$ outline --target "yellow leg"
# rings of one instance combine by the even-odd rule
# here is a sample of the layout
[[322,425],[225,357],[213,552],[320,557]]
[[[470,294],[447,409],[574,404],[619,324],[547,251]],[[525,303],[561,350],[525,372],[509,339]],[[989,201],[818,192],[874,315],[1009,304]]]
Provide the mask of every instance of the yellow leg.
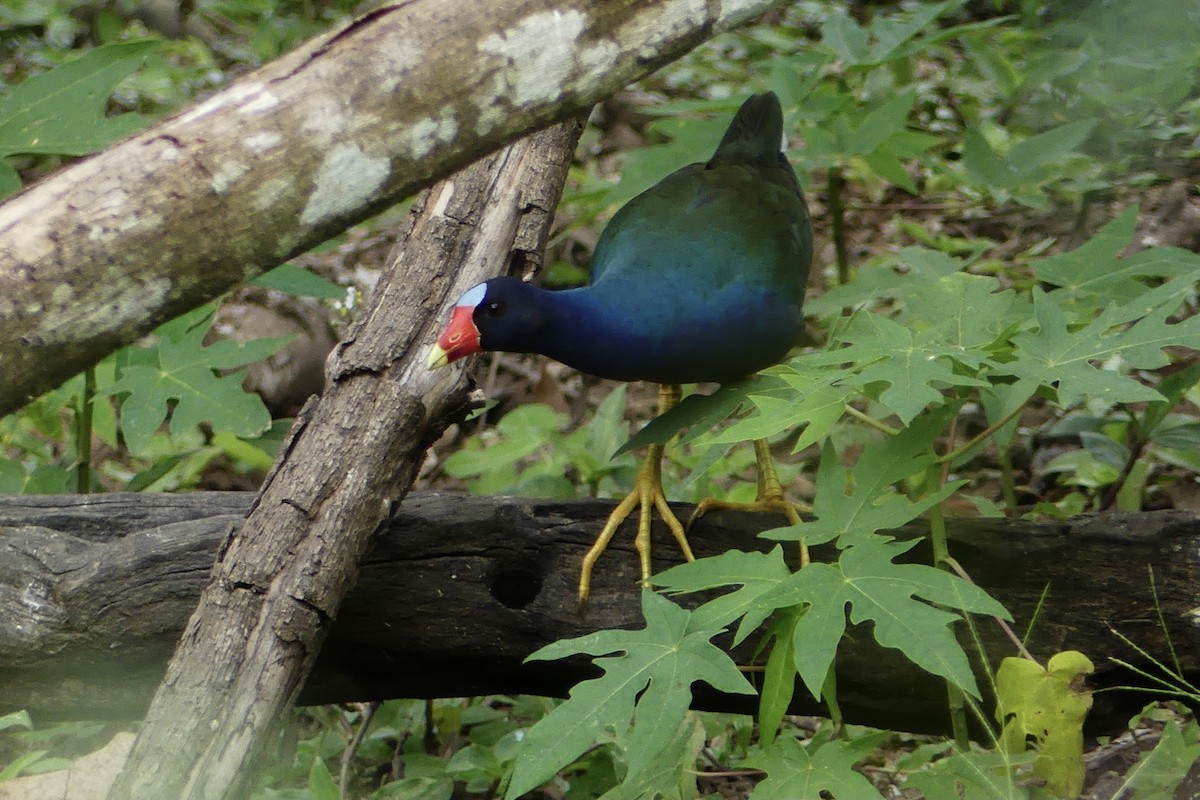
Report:
[[[785,498],[769,448],[768,440],[760,439],[754,441],[754,445],[758,472],[756,500],[752,503],[738,503],[712,498],[706,498],[699,503],[689,519],[688,528],[699,518],[710,511],[718,510],[761,511],[782,513],[792,525],[798,525],[801,521],[796,505]],[[805,567],[809,562],[807,546],[801,541],[800,565]],[[798,506],[801,510],[811,511],[807,506]]]
[[[661,444],[649,445],[647,455],[640,469],[631,492],[610,515],[604,527],[583,560],[578,591],[580,608],[585,605],[589,595],[592,570],[623,521],[638,507],[639,511],[638,531],[633,542],[639,556],[642,583],[647,586],[652,573],[651,554],[651,525],[653,510],[656,509],[672,533],[687,561],[695,560],[683,527],[669,507],[661,487],[661,464],[664,448]],[[659,414],[665,413],[679,402],[681,389],[678,385],[659,385]]]

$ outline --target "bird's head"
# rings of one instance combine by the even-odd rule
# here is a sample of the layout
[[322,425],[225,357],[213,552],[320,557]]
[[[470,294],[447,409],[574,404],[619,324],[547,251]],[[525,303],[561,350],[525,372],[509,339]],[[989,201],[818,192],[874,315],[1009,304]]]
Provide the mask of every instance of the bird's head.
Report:
[[543,321],[543,314],[539,308],[536,296],[541,290],[517,278],[503,277],[490,280],[472,287],[454,305],[449,323],[430,352],[428,363],[430,368],[441,367],[482,350],[502,350],[512,352],[537,352],[536,337]]

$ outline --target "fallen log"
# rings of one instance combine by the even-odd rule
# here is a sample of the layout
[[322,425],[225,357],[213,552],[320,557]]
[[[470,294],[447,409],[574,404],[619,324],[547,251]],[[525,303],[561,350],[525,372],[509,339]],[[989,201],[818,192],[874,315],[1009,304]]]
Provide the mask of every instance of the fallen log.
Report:
[[[639,627],[637,563],[628,537],[617,540],[600,565],[587,617],[580,619],[573,602],[578,564],[612,504],[604,501],[557,501],[420,492],[411,494],[379,533],[301,696],[302,703],[523,692],[560,696],[592,670],[586,662],[521,663],[525,656],[548,642],[606,627]],[[238,525],[253,496],[237,492],[164,495],[134,494],[0,497],[0,713],[24,707],[44,718],[136,718],[143,713],[186,620],[192,611],[228,525]],[[1021,633],[1041,604],[1027,644],[1040,660],[1062,649],[1081,649],[1098,665],[1097,686],[1117,686],[1133,681],[1111,658],[1148,665],[1110,630],[1119,631],[1166,665],[1172,658],[1159,619],[1164,621],[1184,673],[1200,671],[1200,583],[1200,516],[1181,511],[1086,516],[1055,522],[967,519],[951,520],[951,551],[974,579],[1011,609]],[[937,733],[946,728],[944,686],[910,666],[899,653],[876,646],[868,630],[855,630],[838,653],[839,696],[848,722]],[[754,535],[775,522],[751,515],[716,512],[697,523],[691,536],[698,555],[772,546]],[[1119,726],[1146,701],[1146,695],[1101,692],[1091,719],[1100,728]],[[977,622],[986,651],[994,663],[1013,648],[989,620]],[[699,691],[698,706],[749,712],[746,700]],[[659,530],[656,569],[666,568],[678,557]],[[794,711],[818,712],[820,708],[801,692]],[[753,640],[736,654],[741,663],[751,663]],[[920,532],[916,527],[894,533],[905,538]],[[917,547],[913,559],[929,558]]]

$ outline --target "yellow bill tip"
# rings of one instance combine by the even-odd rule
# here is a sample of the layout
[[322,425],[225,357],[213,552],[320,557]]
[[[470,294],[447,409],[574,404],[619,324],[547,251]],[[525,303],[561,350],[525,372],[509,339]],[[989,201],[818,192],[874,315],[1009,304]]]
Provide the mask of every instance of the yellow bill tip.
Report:
[[449,355],[439,344],[435,343],[430,349],[427,365],[430,370],[444,367],[450,363]]

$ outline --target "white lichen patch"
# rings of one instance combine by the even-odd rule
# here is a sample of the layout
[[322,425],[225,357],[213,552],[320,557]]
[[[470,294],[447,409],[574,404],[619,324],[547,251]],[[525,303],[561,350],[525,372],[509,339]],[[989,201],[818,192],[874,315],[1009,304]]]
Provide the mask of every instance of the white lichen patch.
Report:
[[106,282],[98,281],[89,290],[89,302],[49,310],[37,317],[36,336],[48,344],[87,340],[116,330],[147,317],[160,308],[171,287],[171,280],[164,275],[141,281],[123,279]]
[[274,108],[280,104],[280,100],[273,93],[264,90],[238,107],[238,113],[244,115],[258,114]]
[[209,186],[219,195],[225,195],[235,183],[250,170],[246,165],[235,161],[229,161],[222,165],[213,176]]
[[347,133],[350,127],[349,116],[353,113],[331,97],[320,97],[306,103],[303,117],[300,122],[300,129],[305,139],[318,147],[326,147],[347,138]]
[[372,67],[378,71],[380,80],[379,87],[384,92],[390,92],[400,85],[408,72],[422,62],[424,55],[424,49],[409,39],[400,39],[394,46],[376,49],[373,53]]
[[176,123],[187,124],[224,108],[239,105],[246,101],[251,100],[264,91],[264,84],[252,81],[247,83],[237,84],[199,104],[190,110],[185,112],[176,119]]
[[58,283],[52,291],[51,296],[51,301],[57,305],[62,305],[72,301],[75,296],[75,290],[69,283]]
[[283,138],[281,134],[274,132],[260,132],[246,137],[243,141],[244,146],[253,153],[257,155],[263,154],[277,147],[281,144]]
[[292,185],[290,181],[282,178],[273,178],[265,181],[255,189],[252,195],[251,203],[254,208],[261,211],[269,210],[287,196]]
[[571,73],[576,40],[582,32],[586,21],[585,14],[575,10],[565,11],[554,10],[535,13],[525,18],[518,24],[498,34],[490,34],[478,45],[483,52],[502,57],[507,63],[496,71],[487,97],[479,98],[477,105],[482,109],[476,128],[483,135],[497,126],[507,114],[503,100],[519,105],[532,102],[552,100],[561,94],[563,85]]
[[383,183],[391,172],[388,158],[367,156],[357,145],[347,143],[333,147],[327,154],[314,179],[314,186],[300,218],[302,225],[311,226],[348,212],[366,202]]
[[511,92],[511,98],[516,104],[555,99],[571,70],[576,41],[584,27],[587,18],[582,12],[553,10],[532,14],[513,27],[499,34],[488,35],[479,46],[484,52],[500,56],[510,61],[506,82]]
[[448,111],[435,118],[425,119],[414,124],[409,130],[409,137],[408,148],[414,159],[424,158],[437,144],[451,141],[457,133],[458,125],[452,113]]

